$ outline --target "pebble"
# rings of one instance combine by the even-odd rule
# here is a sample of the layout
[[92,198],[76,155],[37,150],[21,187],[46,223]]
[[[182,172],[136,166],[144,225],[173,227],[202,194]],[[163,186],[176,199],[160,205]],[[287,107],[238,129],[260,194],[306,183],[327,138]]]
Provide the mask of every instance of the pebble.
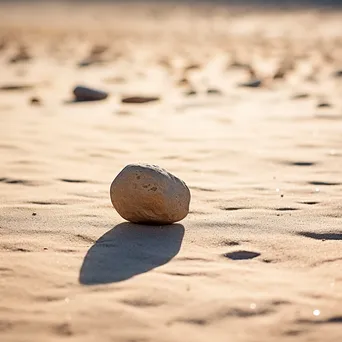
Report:
[[233,61],[228,67],[228,68],[237,69],[246,69],[248,68],[248,64],[239,62],[237,61]]
[[262,81],[257,79],[256,80],[252,80],[248,82],[244,83],[240,83],[239,86],[242,87],[256,88],[261,86],[262,85]]
[[285,77],[286,72],[283,68],[279,68],[274,74],[272,78],[275,80],[284,79]]
[[78,67],[85,67],[96,64],[100,64],[102,62],[98,59],[93,57],[88,57],[84,59],[77,63]]
[[188,64],[190,65],[186,66],[184,70],[185,72],[194,70],[198,70],[202,67],[198,64]]
[[80,102],[83,101],[97,101],[106,99],[108,97],[108,93],[98,90],[95,89],[82,86],[77,86],[74,90],[73,92],[75,96],[76,101]]
[[151,102],[159,101],[161,99],[158,97],[138,96],[133,96],[131,97],[126,97],[122,98],[121,102],[123,103],[140,104]]
[[110,195],[113,206],[122,217],[130,222],[137,223],[158,225],[169,224],[180,221],[186,217],[189,211],[189,207],[191,195],[189,189],[183,181],[165,170],[155,165],[143,164],[130,164],[125,167],[112,182],[110,189]]
[[214,88],[211,88],[207,89],[207,94],[210,95],[222,95],[222,91],[218,89]]
[[292,97],[293,100],[296,100],[309,98],[310,95],[307,93],[297,93],[299,94],[294,94]]
[[197,95],[197,92],[195,90],[191,89],[189,90],[184,94],[187,96],[192,96]]
[[178,86],[185,86],[190,85],[190,84],[189,80],[185,77],[183,78],[181,78],[178,82]]
[[2,86],[0,86],[0,91],[14,91],[29,90],[35,87],[33,85],[25,84],[6,84]]
[[31,99],[30,97],[30,104],[33,105],[37,105],[37,106],[41,105],[41,101],[40,98],[36,97],[32,97]]
[[329,103],[327,102],[326,102],[321,102],[317,104],[317,108],[328,108],[333,106]]

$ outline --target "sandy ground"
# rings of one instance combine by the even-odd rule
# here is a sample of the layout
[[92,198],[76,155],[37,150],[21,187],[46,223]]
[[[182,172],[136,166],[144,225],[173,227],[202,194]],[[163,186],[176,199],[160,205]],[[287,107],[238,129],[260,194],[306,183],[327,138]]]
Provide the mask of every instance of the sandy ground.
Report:
[[[19,341],[206,341],[342,341],[342,78],[333,75],[342,65],[341,13],[321,13],[314,11],[285,13],[203,8],[130,6],[27,6],[1,5],[0,16],[0,139],[1,161],[0,186],[0,340],[4,342]],[[189,185],[192,195],[190,215],[179,224],[162,228],[138,226],[123,221],[109,203],[110,182],[125,165],[134,162],[156,163],[180,177]],[[78,84],[89,85],[110,92],[109,99],[97,102],[73,103],[72,88]],[[121,98],[127,95],[159,96],[161,101],[145,104],[121,104]],[[263,81],[262,87],[252,88],[237,85],[249,80],[250,75]],[[31,60],[10,63],[21,45]],[[90,54],[92,64],[83,67],[78,64],[89,64],[89,52],[99,44],[109,48],[105,51]],[[272,79],[280,65],[286,76]],[[37,97],[41,104],[31,104],[32,97]]]

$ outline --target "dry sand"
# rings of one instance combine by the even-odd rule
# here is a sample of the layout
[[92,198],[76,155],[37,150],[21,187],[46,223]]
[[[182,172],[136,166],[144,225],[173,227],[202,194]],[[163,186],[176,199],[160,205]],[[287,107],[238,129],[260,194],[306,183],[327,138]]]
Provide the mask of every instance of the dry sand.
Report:
[[[331,75],[342,66],[341,13],[255,11],[247,13],[238,9],[130,6],[10,5],[0,5],[0,35],[4,38],[0,55],[0,139],[1,159],[0,190],[1,201],[0,232],[0,338],[1,342],[22,341],[206,341],[342,341],[342,79]],[[191,213],[179,224],[158,229],[125,223],[112,208],[109,197],[110,182],[125,165],[134,162],[156,163],[183,179],[190,187],[192,194]],[[111,92],[109,99],[100,102],[72,103],[72,88],[79,83]],[[160,101],[142,104],[120,104],[121,96],[160,96]],[[107,45],[109,50],[92,54],[102,62],[78,68],[95,45]],[[264,81],[260,88],[237,87],[238,83],[245,82],[253,71]],[[32,59],[26,62],[7,63],[17,53],[18,45],[24,45]],[[284,79],[273,80],[272,76],[284,58],[290,66]],[[232,63],[250,63],[250,69],[231,67]],[[33,89],[5,90],[18,85],[30,85]],[[330,103],[331,107],[316,108],[321,101]],[[38,97],[42,104],[30,103],[32,97]],[[207,95],[209,87],[221,92]],[[198,95],[185,95],[195,89]]]

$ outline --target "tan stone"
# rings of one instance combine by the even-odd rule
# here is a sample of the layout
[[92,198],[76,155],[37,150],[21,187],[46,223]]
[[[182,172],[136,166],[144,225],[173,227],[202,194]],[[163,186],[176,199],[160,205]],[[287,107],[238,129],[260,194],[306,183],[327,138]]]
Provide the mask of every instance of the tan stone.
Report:
[[110,195],[113,206],[122,217],[127,220],[135,223],[154,224],[170,224],[184,219],[188,215],[191,195],[189,189],[183,181],[165,170],[154,165],[140,164],[130,164],[123,169],[113,181],[110,188]]

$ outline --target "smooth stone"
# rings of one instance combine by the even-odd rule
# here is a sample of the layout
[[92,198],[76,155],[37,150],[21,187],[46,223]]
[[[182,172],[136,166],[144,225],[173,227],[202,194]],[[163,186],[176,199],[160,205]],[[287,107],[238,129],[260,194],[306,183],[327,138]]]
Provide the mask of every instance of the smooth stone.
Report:
[[110,195],[112,204],[119,214],[125,219],[133,223],[152,224],[171,224],[179,221],[185,218],[188,214],[191,195],[189,189],[183,181],[165,170],[155,165],[141,164],[130,164],[125,167],[117,176],[113,181],[110,188]]
[[108,97],[108,93],[99,90],[86,87],[82,86],[77,86],[74,90],[73,92],[77,101],[97,101],[106,99]]

